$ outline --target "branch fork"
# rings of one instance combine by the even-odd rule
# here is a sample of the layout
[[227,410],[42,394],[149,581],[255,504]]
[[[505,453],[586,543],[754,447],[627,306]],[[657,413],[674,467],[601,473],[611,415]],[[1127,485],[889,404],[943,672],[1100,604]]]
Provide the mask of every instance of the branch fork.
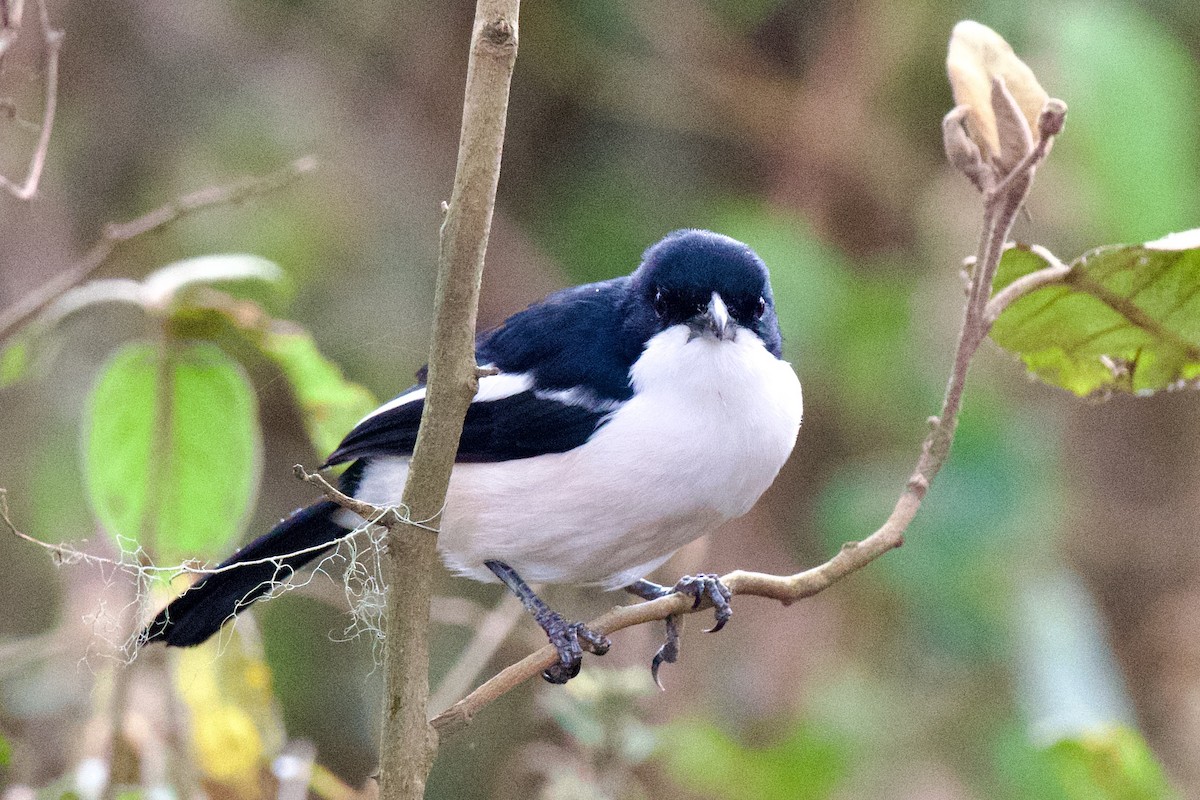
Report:
[[398,530],[404,527],[416,527],[437,533],[437,529],[429,525],[430,520],[415,521],[409,516],[408,509],[402,505],[398,506],[378,506],[364,502],[345,494],[331,484],[318,472],[310,472],[301,465],[297,464],[293,466],[293,474],[297,479],[315,486],[320,489],[325,496],[342,507],[358,515],[370,524],[386,527],[389,531]]
[[[960,106],[946,116],[943,128],[948,159],[984,194],[984,223],[953,363],[940,413],[929,418],[930,430],[922,444],[919,457],[890,516],[876,531],[861,541],[845,543],[833,558],[806,571],[784,576],[737,570],[720,578],[733,595],[761,596],[787,605],[820,592],[904,543],[904,534],[950,452],[970,363],[998,314],[1019,296],[1060,278],[1065,268],[1061,263],[1012,284],[992,299],[992,284],[1007,237],[1029,191],[1037,166],[1044,160],[1065,119],[1066,105],[1057,99],[1047,100],[1038,119],[1038,140],[1034,143],[1031,132],[1024,140],[1029,144],[1011,168],[1003,171],[985,159],[962,127],[967,112]],[[558,658],[553,647],[545,646],[505,669],[429,721],[440,738],[464,729],[478,712],[520,684],[537,676]],[[606,635],[628,627],[702,610],[693,606],[693,598],[678,592],[661,598],[615,608],[586,626]],[[1000,104],[1015,107],[1002,79],[993,83],[993,96]],[[1022,117],[1014,124],[1029,127]]]

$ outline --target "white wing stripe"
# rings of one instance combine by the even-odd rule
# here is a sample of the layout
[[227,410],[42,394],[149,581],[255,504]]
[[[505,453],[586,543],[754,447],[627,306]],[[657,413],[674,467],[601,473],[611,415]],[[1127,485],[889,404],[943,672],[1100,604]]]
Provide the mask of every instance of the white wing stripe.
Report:
[[[525,373],[503,373],[496,375],[489,375],[480,379],[478,392],[472,402],[484,402],[496,400],[515,395],[528,390],[532,387],[532,379]],[[423,399],[427,393],[425,387],[420,387],[395,398],[382,405],[359,421],[359,425],[375,416],[407,404]]]
[[593,391],[582,387],[576,387],[571,389],[559,390],[541,390],[535,391],[535,396],[539,399],[556,401],[565,405],[579,407],[592,412],[601,413],[606,413],[614,410],[622,405],[623,401],[598,397]]

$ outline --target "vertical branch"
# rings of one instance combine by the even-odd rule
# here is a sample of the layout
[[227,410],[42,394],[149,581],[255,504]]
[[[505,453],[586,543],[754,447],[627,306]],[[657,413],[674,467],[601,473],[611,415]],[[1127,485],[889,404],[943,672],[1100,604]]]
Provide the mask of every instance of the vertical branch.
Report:
[[[38,0],[38,15],[43,41],[45,60],[45,83],[43,115],[37,144],[29,165],[25,181],[21,185],[0,174],[0,186],[19,199],[28,200],[36,194],[47,155],[57,106],[59,53],[64,33],[51,27],[45,0]],[[0,41],[0,55],[11,45],[16,35],[8,26],[8,5],[4,4],[5,23]]]
[[[510,82],[517,51],[517,19],[520,0],[478,0],[469,57],[456,176],[441,234],[435,312],[425,404],[403,499],[412,519],[437,524],[443,508],[465,413],[478,385],[474,340],[479,289],[499,174]],[[389,530],[387,563],[386,692],[382,731],[380,780],[382,800],[414,800],[423,796],[425,782],[437,748],[437,736],[428,722],[428,636],[431,578],[437,563],[436,536],[421,528],[394,526]]]

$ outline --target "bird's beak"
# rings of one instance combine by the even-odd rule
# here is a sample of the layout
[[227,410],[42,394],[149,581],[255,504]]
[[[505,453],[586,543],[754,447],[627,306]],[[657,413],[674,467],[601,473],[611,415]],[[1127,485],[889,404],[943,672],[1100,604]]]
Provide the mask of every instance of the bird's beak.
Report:
[[699,335],[708,334],[719,340],[732,340],[736,334],[736,324],[731,321],[727,306],[718,293],[714,292],[705,310],[692,319],[691,327],[693,332],[692,339]]

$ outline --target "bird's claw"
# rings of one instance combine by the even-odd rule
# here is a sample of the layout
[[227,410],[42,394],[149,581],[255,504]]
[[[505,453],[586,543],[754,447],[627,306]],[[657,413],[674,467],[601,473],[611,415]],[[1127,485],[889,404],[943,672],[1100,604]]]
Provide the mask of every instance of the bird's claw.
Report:
[[589,629],[582,622],[568,622],[556,612],[550,612],[537,620],[546,632],[550,643],[554,646],[558,654],[558,661],[543,671],[543,679],[554,684],[563,684],[579,674],[584,650],[597,655],[604,655],[611,646],[611,641],[605,636]]
[[[730,602],[732,594],[716,574],[697,574],[699,575],[682,577],[672,589],[663,589],[660,597],[677,592],[693,598],[693,609],[698,608],[706,598],[713,606],[715,611],[715,625],[705,632],[715,632],[721,630],[732,617]],[[664,643],[655,654],[651,666],[652,677],[660,689],[664,688],[659,676],[660,666],[665,663],[675,663],[679,657],[680,621],[678,614],[666,617],[666,633]]]
[[732,616],[732,609],[730,603],[732,593],[716,574],[709,573],[682,577],[672,590],[693,597],[693,609],[698,608],[706,597],[714,607],[715,625],[704,632],[716,632],[722,629]]
[[678,626],[679,620],[678,615],[671,615],[666,618],[666,637],[664,643],[655,654],[651,666],[652,678],[659,689],[666,691],[659,677],[659,669],[663,663],[676,663],[679,653],[679,631]]

